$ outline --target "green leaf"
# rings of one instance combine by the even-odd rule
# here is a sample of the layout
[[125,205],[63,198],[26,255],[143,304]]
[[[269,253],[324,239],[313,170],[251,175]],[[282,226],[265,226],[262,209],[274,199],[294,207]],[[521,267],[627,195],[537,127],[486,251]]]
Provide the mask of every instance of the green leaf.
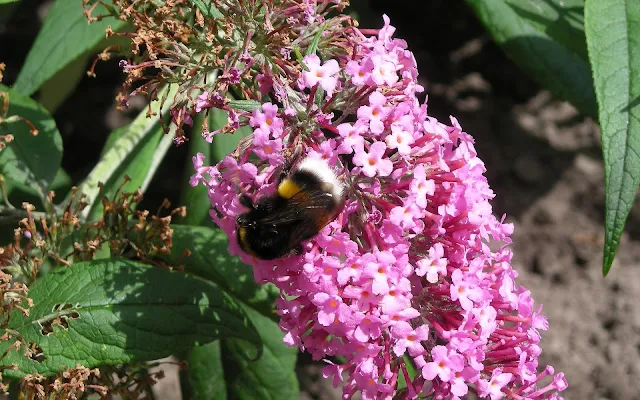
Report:
[[[142,185],[150,169],[153,157],[160,141],[164,134],[159,120],[156,118],[155,124],[149,128],[148,132],[144,139],[140,141],[134,146],[130,150],[117,166],[109,178],[104,184],[104,190],[102,194],[108,198],[112,198],[121,186],[125,175],[132,179],[120,188],[120,193],[125,192],[134,192]],[[126,125],[111,132],[102,153],[103,155],[118,144],[131,128],[131,125]],[[87,221],[93,221],[98,219],[102,216],[103,207],[101,201],[95,201],[89,206],[90,210]],[[146,109],[141,112],[146,114]]]
[[171,126],[168,133],[162,135],[158,145],[154,152],[151,160],[151,164],[148,170],[145,178],[141,186],[141,191],[145,193],[159,168],[170,149],[175,147],[174,139],[175,137],[175,126]]
[[230,101],[229,102],[229,106],[233,108],[239,109],[239,110],[251,112],[260,107],[261,107],[261,103],[255,100],[232,100]]
[[[402,362],[404,363],[406,369],[409,376],[409,381],[412,381],[416,377],[417,373],[416,368],[412,359],[408,354],[404,354],[402,358]],[[407,380],[404,373],[400,372],[398,382],[398,389],[403,389],[407,387]]]
[[5,4],[12,3],[20,1],[21,0],[0,0],[0,4]]
[[293,51],[294,49],[294,55],[299,64],[300,64],[305,71],[309,71],[309,68],[304,64],[303,59],[302,53],[301,53],[299,48],[298,47],[294,45]]
[[[258,331],[265,346],[262,358],[251,362],[246,358],[247,346],[237,340],[223,340],[222,357],[220,361],[217,346],[209,345],[192,349],[189,358],[189,375],[190,399],[224,399],[228,398],[241,399],[299,399],[298,384],[294,369],[297,350],[286,346],[283,342],[284,335],[274,321],[273,305],[280,292],[272,285],[258,285],[254,280],[251,268],[240,261],[237,257],[228,255],[228,239],[222,230],[191,226],[172,225],[173,231],[173,246],[170,261],[183,264],[186,271],[213,281],[227,292],[244,302],[245,311]],[[224,383],[219,376],[211,371],[217,371],[221,362],[224,369]],[[192,253],[186,257],[182,256],[187,248]],[[226,385],[228,391],[226,395],[222,391],[222,385]]]
[[297,377],[295,373],[295,367],[297,355],[297,349],[286,346],[283,342],[284,335],[276,323],[265,317],[249,307],[245,307],[245,311],[256,328],[264,345],[264,351],[262,357],[255,361],[248,360],[244,355],[249,349],[246,343],[236,340],[223,340],[222,348],[225,378],[231,398],[242,400],[269,400],[273,399],[284,400],[298,400],[300,397]]
[[29,52],[13,88],[22,94],[31,95],[36,91],[57,72],[95,46],[105,37],[105,30],[109,25],[115,32],[124,26],[126,22],[110,17],[88,24],[82,5],[80,1],[56,0],[49,10],[43,26]]
[[[143,154],[138,154],[147,144],[152,147],[148,142],[159,135],[158,128],[161,116],[167,113],[171,105],[170,101],[165,102],[164,107],[160,111],[160,101],[154,101],[151,105],[151,112],[156,115],[147,118],[147,109],[143,110],[128,127],[125,132],[121,132],[114,141],[113,145],[103,154],[97,164],[84,181],[80,187],[81,192],[86,195],[86,201],[93,206],[81,210],[80,217],[86,221],[90,214],[95,217],[95,211],[99,189],[98,182],[107,183],[115,179],[119,185],[118,177],[123,175],[123,168],[132,168],[132,173],[128,175],[133,179],[145,181],[151,162],[147,152]],[[178,87],[174,85],[168,94],[168,98],[173,98]],[[158,97],[162,99],[166,92],[166,88],[160,91]],[[133,182],[130,187],[134,187]]]
[[188,382],[188,387],[182,386],[182,394],[184,398],[196,400],[200,399],[209,400],[223,400],[227,399],[227,389],[224,377],[224,367],[222,362],[221,345],[219,340],[205,345],[193,348],[190,352],[187,358],[188,366],[185,376]]
[[[18,205],[25,201],[35,205],[37,210],[43,210],[45,209],[37,190],[33,186],[21,185],[11,181],[8,181],[6,185],[9,201],[14,205]],[[54,191],[57,198],[63,199],[69,192],[72,186],[72,181],[70,176],[60,167],[49,188],[50,191]],[[11,227],[11,233],[14,227]]]
[[505,1],[516,13],[521,18],[528,24],[542,32],[574,53],[580,56],[583,60],[588,61],[587,48],[584,29],[584,0],[549,0],[534,2],[526,2],[511,0]]
[[611,267],[627,218],[640,183],[640,2],[633,0],[587,0],[585,11],[585,22],[589,55],[592,67],[599,108],[599,115],[605,172],[605,239],[603,263],[603,274],[607,275]]
[[318,31],[314,37],[309,47],[308,47],[305,55],[307,56],[316,53],[318,49],[318,45],[323,33],[325,28],[325,24],[323,24]]
[[[213,137],[213,162],[217,163],[223,160],[226,156],[235,151],[240,141],[252,134],[252,130],[250,126],[246,125],[236,130],[233,134],[218,134]],[[227,113],[222,110],[214,109],[209,116],[209,126],[218,129],[225,125],[227,122]]]
[[[181,199],[181,204],[187,205],[187,215],[179,220],[179,224],[192,225],[203,225],[214,226],[209,213],[211,206],[206,187],[202,185],[193,187],[188,183],[190,176],[195,173],[192,157],[201,152],[205,157],[205,163],[214,165],[236,149],[240,140],[250,135],[252,131],[249,126],[243,126],[232,134],[218,134],[213,137],[213,143],[209,144],[197,134],[193,134],[194,138],[190,141],[189,155],[187,162]],[[213,131],[221,128],[227,123],[228,115],[225,111],[215,108],[210,110],[207,123],[209,130]],[[194,126],[202,127],[202,113],[194,118]]]
[[[274,318],[273,305],[274,301],[279,295],[278,291],[273,285],[260,285],[255,282],[252,268],[244,263],[236,256],[231,256],[228,251],[228,240],[226,234],[219,229],[203,227],[179,225],[172,225],[173,231],[172,239],[173,243],[171,255],[166,257],[171,263],[184,265],[185,271],[214,282],[231,294],[270,318]],[[186,249],[192,253],[187,257],[182,256]]]
[[249,307],[245,307],[245,311],[256,328],[264,345],[263,356],[257,360],[249,360],[245,354],[249,349],[246,344],[234,339],[222,340],[222,349],[214,343],[192,349],[188,358],[189,365],[188,372],[189,389],[188,398],[196,400],[223,400],[229,398],[242,400],[299,399],[299,389],[295,369],[297,349],[286,346],[283,341],[284,335],[277,324]]
[[[0,91],[8,93],[10,98],[8,111],[4,124],[0,124],[0,134],[10,134],[14,135],[14,141],[8,144],[6,148],[0,151],[0,174],[4,175],[6,180],[22,186],[32,186],[38,193],[39,197],[43,198],[54,179],[61,165],[62,153],[62,140],[54,120],[40,104],[29,98],[21,95],[14,90],[0,84]],[[23,121],[6,122],[7,120],[11,121],[11,116],[18,116],[26,119],[32,123],[38,131],[37,135],[33,136],[28,125]]]
[[[186,216],[178,219],[178,223],[186,225],[193,225],[200,226],[205,225],[212,226],[214,225],[209,214],[211,207],[206,187],[202,184],[192,187],[189,182],[191,177],[195,172],[193,164],[193,159],[198,153],[202,153],[205,157],[205,163],[212,163],[213,146],[201,138],[201,134],[204,121],[204,114],[200,113],[194,117],[194,133],[192,138],[189,142],[189,155],[186,162],[180,204],[186,206],[187,213]],[[209,127],[213,126],[209,123]]]
[[[100,52],[110,46],[117,46],[121,54],[127,52],[130,48],[130,38],[126,36],[114,36],[101,40],[101,41],[91,49],[85,52],[58,71],[39,88],[37,99],[50,113],[54,114],[67,98],[73,93],[80,82],[86,75],[91,61],[94,61],[97,57],[95,53]],[[102,65],[99,60],[95,69],[99,80]],[[117,31],[122,32],[126,30],[126,26]]]
[[225,16],[214,6],[210,0],[207,0],[206,3],[202,0],[190,0],[203,14],[206,18],[210,18],[221,19]]
[[86,74],[87,66],[93,54],[87,52],[81,55],[61,69],[48,80],[41,85],[40,90],[37,96],[38,101],[50,112],[54,114],[60,106],[75,90],[79,82]]
[[[30,285],[29,296],[35,303],[28,318],[16,309],[12,314],[9,328],[15,331],[29,345],[34,344],[40,349],[35,357],[27,358],[22,351],[11,350],[0,362],[4,366],[16,363],[18,370],[5,370],[5,376],[20,377],[33,372],[51,376],[66,367],[74,367],[78,364],[91,367],[157,359],[221,338],[239,338],[248,342],[247,352],[255,354],[256,347],[260,350],[261,344],[255,328],[237,302],[213,284],[183,273],[123,260],[101,260],[74,264],[73,267],[56,269]],[[10,342],[5,341],[0,344],[0,350],[4,351]]]
[[580,0],[547,0],[535,3],[517,0],[466,0],[495,40],[510,58],[514,60],[522,69],[560,98],[569,101],[585,114],[595,119],[597,118],[597,106],[590,67],[584,56],[584,35],[581,29]]

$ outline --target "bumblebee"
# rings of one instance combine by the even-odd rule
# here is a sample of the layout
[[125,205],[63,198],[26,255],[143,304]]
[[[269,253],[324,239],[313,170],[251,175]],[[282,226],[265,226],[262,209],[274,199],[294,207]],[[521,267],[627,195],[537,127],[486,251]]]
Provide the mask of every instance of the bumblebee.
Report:
[[242,195],[239,201],[250,210],[238,216],[236,220],[237,240],[243,251],[258,258],[268,260],[300,254],[302,250],[301,242],[311,238],[337,217],[344,205],[344,186],[331,168],[324,160],[306,157],[297,166],[282,174],[275,194],[261,199],[254,204],[248,196]]

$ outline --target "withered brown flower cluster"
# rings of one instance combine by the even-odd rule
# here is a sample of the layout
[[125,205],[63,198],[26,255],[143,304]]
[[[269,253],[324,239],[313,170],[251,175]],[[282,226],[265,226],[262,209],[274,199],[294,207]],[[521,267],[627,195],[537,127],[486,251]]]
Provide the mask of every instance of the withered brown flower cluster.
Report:
[[106,398],[107,393],[109,392],[106,386],[98,384],[101,375],[99,369],[90,369],[77,364],[76,368],[68,368],[55,377],[46,377],[37,373],[27,375],[20,380],[20,393],[27,399],[75,399],[84,398],[82,394],[98,393],[102,398]]
[[[86,15],[90,21],[112,15],[130,24],[134,28],[133,32],[114,32],[109,29],[106,34],[124,36],[131,38],[131,48],[127,59],[119,62],[127,76],[121,92],[117,98],[121,107],[126,107],[130,98],[137,94],[146,94],[152,100],[157,98],[160,86],[164,84],[177,84],[179,88],[171,106],[172,122],[178,127],[175,142],[179,144],[187,140],[181,126],[192,124],[192,115],[214,107],[226,110],[229,114],[229,123],[221,132],[227,133],[237,129],[240,123],[234,111],[242,108],[230,103],[230,99],[243,100],[270,101],[273,95],[286,106],[294,93],[291,89],[300,74],[301,49],[315,48],[322,54],[351,54],[355,44],[346,40],[343,31],[353,29],[355,22],[348,16],[340,13],[349,2],[345,0],[322,0],[312,7],[303,0],[239,0],[235,1],[219,0],[206,1],[203,10],[190,0],[166,0],[160,8],[150,2],[142,2],[131,0],[112,0],[109,4],[99,0],[83,0]],[[270,95],[263,89],[267,86],[274,89]]]
[[[111,257],[125,257],[149,264],[168,267],[159,257],[170,252],[172,244],[172,230],[170,226],[172,216],[187,214],[184,207],[171,210],[169,201],[164,201],[155,215],[137,208],[142,198],[141,192],[122,192],[122,187],[130,179],[126,176],[120,188],[112,198],[102,197],[103,214],[97,221],[81,225],[79,214],[88,205],[75,187],[63,206],[53,206],[54,193],[50,191],[45,206],[46,212],[38,212],[32,204],[26,202],[22,204],[23,217],[18,222],[13,242],[0,248],[0,327],[4,332],[0,340],[11,343],[0,356],[0,360],[13,351],[22,351],[26,357],[33,358],[44,356],[41,349],[34,343],[27,343],[16,330],[9,329],[11,312],[18,310],[27,317],[34,304],[28,296],[28,286],[40,277],[43,265],[47,262],[54,267],[66,267],[76,262],[92,260],[107,243]],[[108,394],[118,394],[131,399],[146,398],[151,386],[162,377],[161,373],[149,375],[146,371],[147,366],[143,364],[100,368],[91,370],[81,365],[61,371],[58,375],[47,377],[37,374],[26,375],[20,382],[20,393],[28,399],[68,399],[81,398],[88,393],[98,393],[103,399]],[[8,391],[7,382],[2,379],[2,371],[9,369],[15,369],[16,365],[5,365],[0,368],[0,392]],[[0,182],[5,203],[9,204],[5,194],[4,184]],[[117,380],[112,379],[114,374],[118,376]]]
[[[0,90],[0,151],[7,146],[6,145],[14,140],[14,136],[11,132],[10,125],[17,122],[21,122],[28,125],[31,135],[36,136],[38,131],[32,123],[32,122],[25,118],[17,115],[7,116],[9,109],[9,104],[10,98],[8,92]],[[0,63],[0,82],[2,81],[3,73],[5,67],[5,63]]]
[[97,395],[102,399],[108,399],[118,396],[123,399],[144,399],[153,398],[151,387],[165,376],[163,371],[151,372],[147,370],[150,365],[142,364],[101,368],[90,369],[78,364],[75,368],[67,368],[56,376],[48,377],[38,374],[30,374],[21,379],[19,383],[22,399],[54,399],[58,400],[75,399],[83,399],[92,394]]
[[[143,197],[141,191],[131,192],[123,192],[119,189],[111,199],[102,197],[103,215],[98,221],[89,224],[84,232],[83,243],[75,242],[73,252],[68,256],[73,256],[77,260],[92,260],[97,250],[101,249],[103,244],[108,243],[111,257],[121,257],[138,260],[149,264],[166,266],[159,260],[159,256],[169,254],[171,250],[173,230],[170,225],[173,215],[186,216],[186,207],[179,207],[171,210],[171,203],[165,199],[154,216],[147,210],[137,210],[137,205],[141,202]],[[126,175],[120,188],[131,179]]]

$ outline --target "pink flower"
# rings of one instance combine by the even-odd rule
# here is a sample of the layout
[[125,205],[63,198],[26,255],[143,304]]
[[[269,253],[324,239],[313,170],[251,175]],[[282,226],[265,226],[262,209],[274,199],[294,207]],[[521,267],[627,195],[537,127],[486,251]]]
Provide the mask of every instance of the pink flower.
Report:
[[318,306],[319,311],[318,316],[318,322],[325,326],[329,326],[337,319],[342,322],[346,322],[348,317],[350,316],[349,307],[343,303],[341,298],[336,295],[331,295],[324,293],[317,293],[312,300],[315,305]]
[[458,397],[464,396],[468,393],[468,389],[467,382],[476,382],[479,375],[477,371],[470,367],[465,367],[462,371],[458,371],[454,373],[452,378],[450,381],[451,387],[450,389],[452,394]]
[[262,94],[266,94],[270,92],[273,87],[273,79],[271,76],[263,74],[259,74],[257,75],[256,76],[256,81],[258,85],[259,89],[259,90]]
[[369,97],[369,106],[364,105],[359,108],[357,112],[358,119],[368,122],[372,133],[379,134],[384,131],[384,120],[389,113],[389,108],[384,106],[387,100],[383,94],[379,92],[374,92]]
[[365,276],[372,279],[372,291],[374,295],[383,295],[389,292],[389,280],[388,274],[392,273],[392,267],[396,260],[394,256],[389,252],[380,252],[376,254],[377,258],[377,262],[373,262],[368,264],[365,269]]
[[396,68],[393,62],[382,55],[378,54],[372,57],[373,69],[371,73],[371,77],[373,81],[376,85],[387,85],[392,86],[398,79],[396,72]]
[[427,204],[426,195],[432,196],[435,192],[435,182],[432,180],[427,180],[426,170],[424,165],[421,164],[416,167],[413,174],[414,178],[411,183],[410,189],[413,195],[414,193],[416,200],[416,204],[421,207],[425,208]]
[[172,122],[179,127],[183,125],[183,124],[191,126],[193,122],[192,118],[188,111],[185,107],[175,107],[170,109],[170,113],[172,118]]
[[[356,243],[352,241],[347,233],[343,232],[337,232],[331,235],[318,235],[317,240],[318,244],[323,247],[328,254],[345,255],[357,254],[358,247]],[[341,269],[345,265],[340,262]]]
[[472,277],[464,277],[462,271],[457,269],[452,274],[452,284],[450,288],[451,300],[458,301],[464,310],[471,310],[473,307],[473,301],[478,299],[481,294],[481,290],[474,285]]
[[411,298],[408,294],[411,289],[411,285],[409,280],[405,278],[401,278],[397,285],[392,285],[380,301],[379,305],[381,310],[389,320],[389,324],[392,325],[400,321],[406,321],[416,317],[419,313],[415,309],[411,308]]
[[361,87],[367,83],[371,76],[371,72],[373,68],[373,64],[370,59],[365,59],[362,63],[352,60],[348,62],[345,71],[347,74],[351,75],[351,82],[356,86]]
[[321,61],[317,55],[314,54],[304,57],[303,61],[309,70],[310,71],[303,71],[302,76],[303,87],[311,88],[319,84],[327,93],[327,97],[332,97],[338,83],[338,79],[337,75],[340,70],[339,66],[336,60],[331,59],[321,65]]
[[398,153],[403,155],[407,155],[412,151],[410,146],[414,141],[414,140],[411,134],[400,129],[392,129],[392,133],[384,139],[390,149],[397,149]]
[[354,152],[354,149],[360,150],[364,150],[364,139],[362,135],[368,128],[366,124],[359,120],[355,124],[343,123],[336,127],[338,132],[342,138],[341,143],[337,149],[338,154],[350,154]]
[[363,375],[359,373],[355,373],[355,381],[360,389],[361,393],[362,400],[376,400],[380,398],[380,394],[385,393],[390,393],[394,390],[390,385],[383,383],[377,381],[377,380],[372,379],[371,375]]
[[200,95],[198,96],[197,101],[195,107],[195,111],[196,113],[200,113],[203,109],[213,107],[214,103],[210,101],[210,96],[209,92],[205,91]]
[[319,145],[317,150],[312,150],[308,153],[308,157],[318,159],[322,159],[328,163],[328,165],[335,165],[337,161],[338,154],[336,151],[336,144],[333,139],[329,139]]
[[433,283],[437,282],[440,276],[446,276],[447,272],[446,270],[447,260],[444,256],[444,251],[441,243],[437,243],[429,249],[429,255],[427,259],[422,259],[417,262],[416,275],[421,276],[426,276],[428,282]]
[[397,340],[393,349],[395,354],[400,357],[408,350],[410,355],[413,357],[423,354],[425,352],[424,348],[420,342],[424,340],[428,340],[428,335],[429,329],[427,325],[423,325],[414,330],[407,322],[402,321],[394,324],[392,331],[392,336]]
[[270,139],[268,132],[257,128],[254,132],[254,144],[261,146],[255,150],[255,154],[263,160],[268,160],[273,165],[279,165],[283,160],[281,152],[283,146],[281,138],[274,139]]
[[478,394],[483,397],[489,396],[491,400],[498,400],[504,398],[504,393],[500,390],[509,383],[513,375],[510,373],[502,373],[502,369],[498,368],[493,371],[493,372],[490,380],[482,379],[478,380],[477,384],[478,390]]
[[395,207],[391,210],[390,215],[390,220],[395,224],[402,227],[404,230],[408,230],[412,229],[417,226],[415,220],[421,216],[418,206],[412,203],[408,203],[410,204]]
[[[229,251],[253,267],[255,281],[274,284],[282,295],[276,301],[285,343],[307,351],[316,359],[342,360],[327,364],[322,374],[343,385],[343,398],[348,399],[359,392],[364,399],[419,398],[459,399],[476,390],[482,398],[551,399],[567,386],[563,375],[557,373],[546,387],[539,383],[554,374],[552,367],[536,372],[540,351],[540,332],[549,326],[527,290],[517,284],[509,247],[513,226],[493,216],[490,201],[494,196],[484,175],[484,166],[473,147],[473,140],[453,117],[445,124],[428,115],[426,104],[420,104],[416,95],[421,92],[414,58],[403,41],[392,37],[394,30],[387,17],[377,36],[368,36],[354,28],[329,30],[333,36],[321,39],[341,44],[334,53],[331,47],[320,49],[324,63],[315,55],[304,57],[304,67],[291,57],[278,68],[253,64],[274,81],[272,91],[279,106],[267,102],[252,112],[236,109],[229,115],[232,126],[251,125],[254,134],[215,167],[207,167],[201,154],[195,157],[192,184],[205,184],[212,205],[211,218],[229,236]],[[303,251],[298,255],[262,261],[240,249],[236,218],[247,210],[240,194],[257,201],[273,195],[288,164],[304,158],[322,159],[344,183],[344,207],[314,236],[297,244]],[[305,1],[301,7],[291,7],[287,12],[288,24],[323,20],[326,2]],[[421,371],[407,380],[403,368],[408,359]],[[305,40],[311,31],[297,24]],[[316,96],[320,86],[328,96]]]
[[278,112],[278,107],[270,103],[266,103],[262,104],[262,112],[258,109],[254,110],[253,114],[249,120],[250,125],[255,128],[259,128],[266,133],[269,134],[274,138],[278,138],[282,131],[283,127],[283,120],[277,116]]
[[334,387],[338,387],[343,380],[342,375],[344,371],[344,367],[342,365],[336,364],[328,360],[323,360],[329,365],[325,366],[322,370],[323,377],[326,378],[333,377],[333,383],[332,381]]
[[[343,295],[344,298],[349,298],[355,300],[355,304],[354,302],[350,303],[356,305],[358,310],[367,310],[367,308],[378,303],[378,298],[373,294],[372,287],[372,281],[368,280],[363,284],[353,285],[349,285],[344,288]],[[360,320],[357,321],[359,324]]]
[[361,342],[367,342],[371,339],[375,339],[379,337],[381,333],[382,327],[382,322],[379,318],[374,315],[368,314],[360,314],[355,316],[356,320],[358,321],[357,326],[354,332],[354,338]]
[[382,176],[389,176],[393,169],[392,163],[390,160],[383,158],[387,146],[382,142],[374,142],[370,147],[369,152],[367,152],[363,149],[359,151],[357,149],[353,161],[355,165],[362,167],[362,172],[365,176],[372,177],[377,175]]
[[363,255],[355,255],[346,260],[342,267],[338,272],[337,279],[339,284],[344,286],[351,281],[359,281],[361,275],[364,270],[365,266],[369,263],[375,262],[375,257],[372,253],[368,253]]
[[495,308],[491,306],[487,306],[479,308],[474,308],[472,312],[475,318],[475,323],[480,327],[481,333],[481,337],[487,339],[491,332],[495,332],[497,326],[496,319],[497,313]]
[[568,384],[564,376],[564,373],[561,372],[554,376],[552,385],[556,390],[561,391],[565,390],[568,386]]
[[203,174],[208,171],[212,167],[207,167],[203,168],[203,164],[205,157],[203,153],[198,153],[192,157],[193,166],[197,173],[190,177],[190,182],[189,182],[191,186],[197,186],[200,182],[205,180]]
[[422,368],[422,375],[425,379],[432,380],[437,376],[443,381],[447,382],[452,378],[452,374],[463,370],[464,366],[464,358],[459,354],[452,350],[448,350],[445,346],[435,346],[431,353],[433,360],[433,362],[426,363]]

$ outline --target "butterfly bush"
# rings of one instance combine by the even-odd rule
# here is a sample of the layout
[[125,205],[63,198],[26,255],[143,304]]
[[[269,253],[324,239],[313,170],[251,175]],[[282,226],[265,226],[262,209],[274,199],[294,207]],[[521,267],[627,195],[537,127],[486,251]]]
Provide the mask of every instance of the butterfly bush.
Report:
[[[215,166],[207,166],[202,153],[194,157],[195,172],[190,183],[206,185],[212,206],[211,217],[230,239],[229,251],[253,266],[256,282],[275,284],[282,293],[277,305],[286,344],[296,346],[326,363],[322,374],[343,388],[343,398],[350,398],[359,391],[363,399],[417,398],[460,399],[472,393],[484,399],[557,399],[567,385],[564,375],[550,367],[538,368],[540,331],[549,328],[540,306],[535,306],[530,292],[515,282],[518,273],[511,266],[512,252],[508,246],[514,226],[494,217],[490,201],[494,196],[484,175],[485,168],[474,147],[474,141],[453,117],[445,124],[430,116],[416,96],[424,89],[417,83],[417,64],[405,41],[393,37],[394,29],[385,15],[383,28],[375,31],[349,27],[341,31],[340,50],[320,57],[314,51],[296,61],[290,48],[282,47],[281,56],[298,69],[262,63],[254,82],[263,102],[252,111],[230,108],[220,91],[203,90],[193,103],[178,110],[186,115],[218,106],[228,111],[231,128],[249,123],[254,134],[240,143],[238,149]],[[303,243],[302,254],[267,262],[242,252],[236,240],[236,216],[247,211],[238,198],[241,192],[255,201],[275,193],[283,164],[297,155],[324,159],[345,183],[346,202],[343,211],[315,237]],[[303,31],[305,25],[325,21],[309,1],[287,13],[287,22]],[[259,59],[248,52],[244,54],[247,66]],[[221,131],[203,133],[208,141]]]

